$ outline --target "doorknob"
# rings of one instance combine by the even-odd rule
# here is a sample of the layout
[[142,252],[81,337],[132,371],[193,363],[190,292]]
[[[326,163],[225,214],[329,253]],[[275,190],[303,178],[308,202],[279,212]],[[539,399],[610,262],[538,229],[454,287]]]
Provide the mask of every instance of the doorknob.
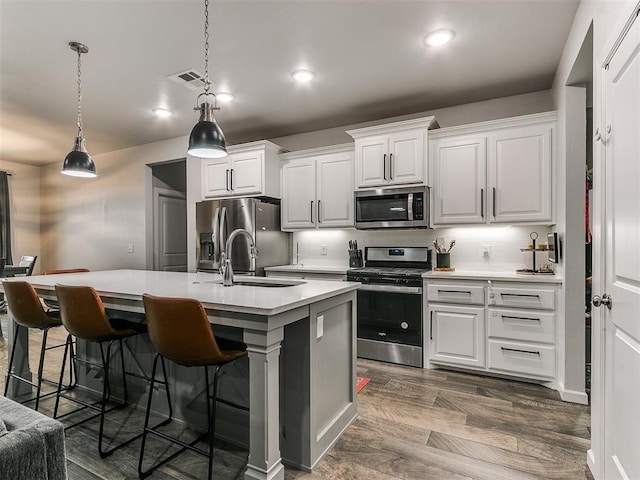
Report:
[[612,298],[609,294],[604,293],[601,298],[599,295],[595,295],[592,300],[592,302],[595,307],[599,307],[603,305],[607,306],[608,310],[612,308]]

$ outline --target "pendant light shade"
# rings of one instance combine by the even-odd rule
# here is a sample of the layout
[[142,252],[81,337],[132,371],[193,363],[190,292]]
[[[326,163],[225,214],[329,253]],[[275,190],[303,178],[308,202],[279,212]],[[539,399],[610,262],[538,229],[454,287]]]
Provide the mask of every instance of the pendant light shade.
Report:
[[77,123],[78,131],[72,151],[65,157],[61,173],[69,176],[89,178],[96,177],[96,171],[94,161],[88,153],[86,149],[86,142],[83,136],[83,125],[81,111],[81,101],[82,97],[81,90],[81,54],[88,52],[88,47],[78,42],[70,42],[69,45],[71,49],[77,53]]
[[221,158],[227,156],[226,145],[226,141],[223,133],[213,116],[214,107],[209,102],[203,102],[200,107],[201,114],[198,122],[192,130],[189,139],[189,144],[188,153],[193,156],[203,158]]
[[95,164],[86,149],[86,142],[84,138],[80,137],[76,137],[73,149],[67,155],[64,160],[62,171],[63,174],[70,176],[90,178],[96,176]]
[[[209,53],[209,14],[208,10],[209,4],[209,0],[205,0],[205,27],[204,31],[205,43],[205,61],[204,92],[199,95],[196,104],[198,104],[199,99],[204,96],[204,102],[193,109],[200,112],[200,117],[198,122],[193,128],[190,135],[189,142],[188,153],[193,156],[203,158],[221,158],[227,156],[225,136],[215,120],[214,115],[214,111],[219,109],[215,95],[209,92],[211,83],[209,79],[209,71],[208,67]],[[213,97],[213,103],[210,102],[210,97]]]

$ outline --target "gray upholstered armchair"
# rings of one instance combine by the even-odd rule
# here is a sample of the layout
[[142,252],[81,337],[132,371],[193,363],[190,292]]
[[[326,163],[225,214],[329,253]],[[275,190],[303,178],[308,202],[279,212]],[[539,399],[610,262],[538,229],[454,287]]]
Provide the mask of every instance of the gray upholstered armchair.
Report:
[[61,423],[29,408],[4,397],[0,396],[0,479],[62,480],[67,478],[64,437],[64,429]]

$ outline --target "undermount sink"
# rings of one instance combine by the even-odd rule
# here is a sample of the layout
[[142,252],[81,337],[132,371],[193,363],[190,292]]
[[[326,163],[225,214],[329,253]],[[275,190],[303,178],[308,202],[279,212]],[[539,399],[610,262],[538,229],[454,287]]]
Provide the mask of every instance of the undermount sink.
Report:
[[[259,287],[280,288],[289,287],[303,284],[307,282],[294,280],[274,279],[263,277],[234,277],[233,281],[233,285],[237,285]],[[194,282],[194,284],[200,284],[198,283],[222,285],[222,279],[217,279],[215,280],[210,280],[202,282]]]
[[237,285],[259,287],[267,287],[276,288],[289,287],[299,285],[307,282],[293,280],[271,279],[264,277],[240,278],[235,277],[232,284]]

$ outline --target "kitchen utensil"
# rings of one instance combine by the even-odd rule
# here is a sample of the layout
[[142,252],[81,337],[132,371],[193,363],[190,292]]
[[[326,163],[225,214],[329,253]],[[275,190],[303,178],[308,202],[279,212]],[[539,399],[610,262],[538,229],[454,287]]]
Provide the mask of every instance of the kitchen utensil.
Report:
[[454,238],[453,241],[452,239],[449,245],[449,247],[446,252],[447,253],[449,253],[455,245],[456,243],[456,242]]

